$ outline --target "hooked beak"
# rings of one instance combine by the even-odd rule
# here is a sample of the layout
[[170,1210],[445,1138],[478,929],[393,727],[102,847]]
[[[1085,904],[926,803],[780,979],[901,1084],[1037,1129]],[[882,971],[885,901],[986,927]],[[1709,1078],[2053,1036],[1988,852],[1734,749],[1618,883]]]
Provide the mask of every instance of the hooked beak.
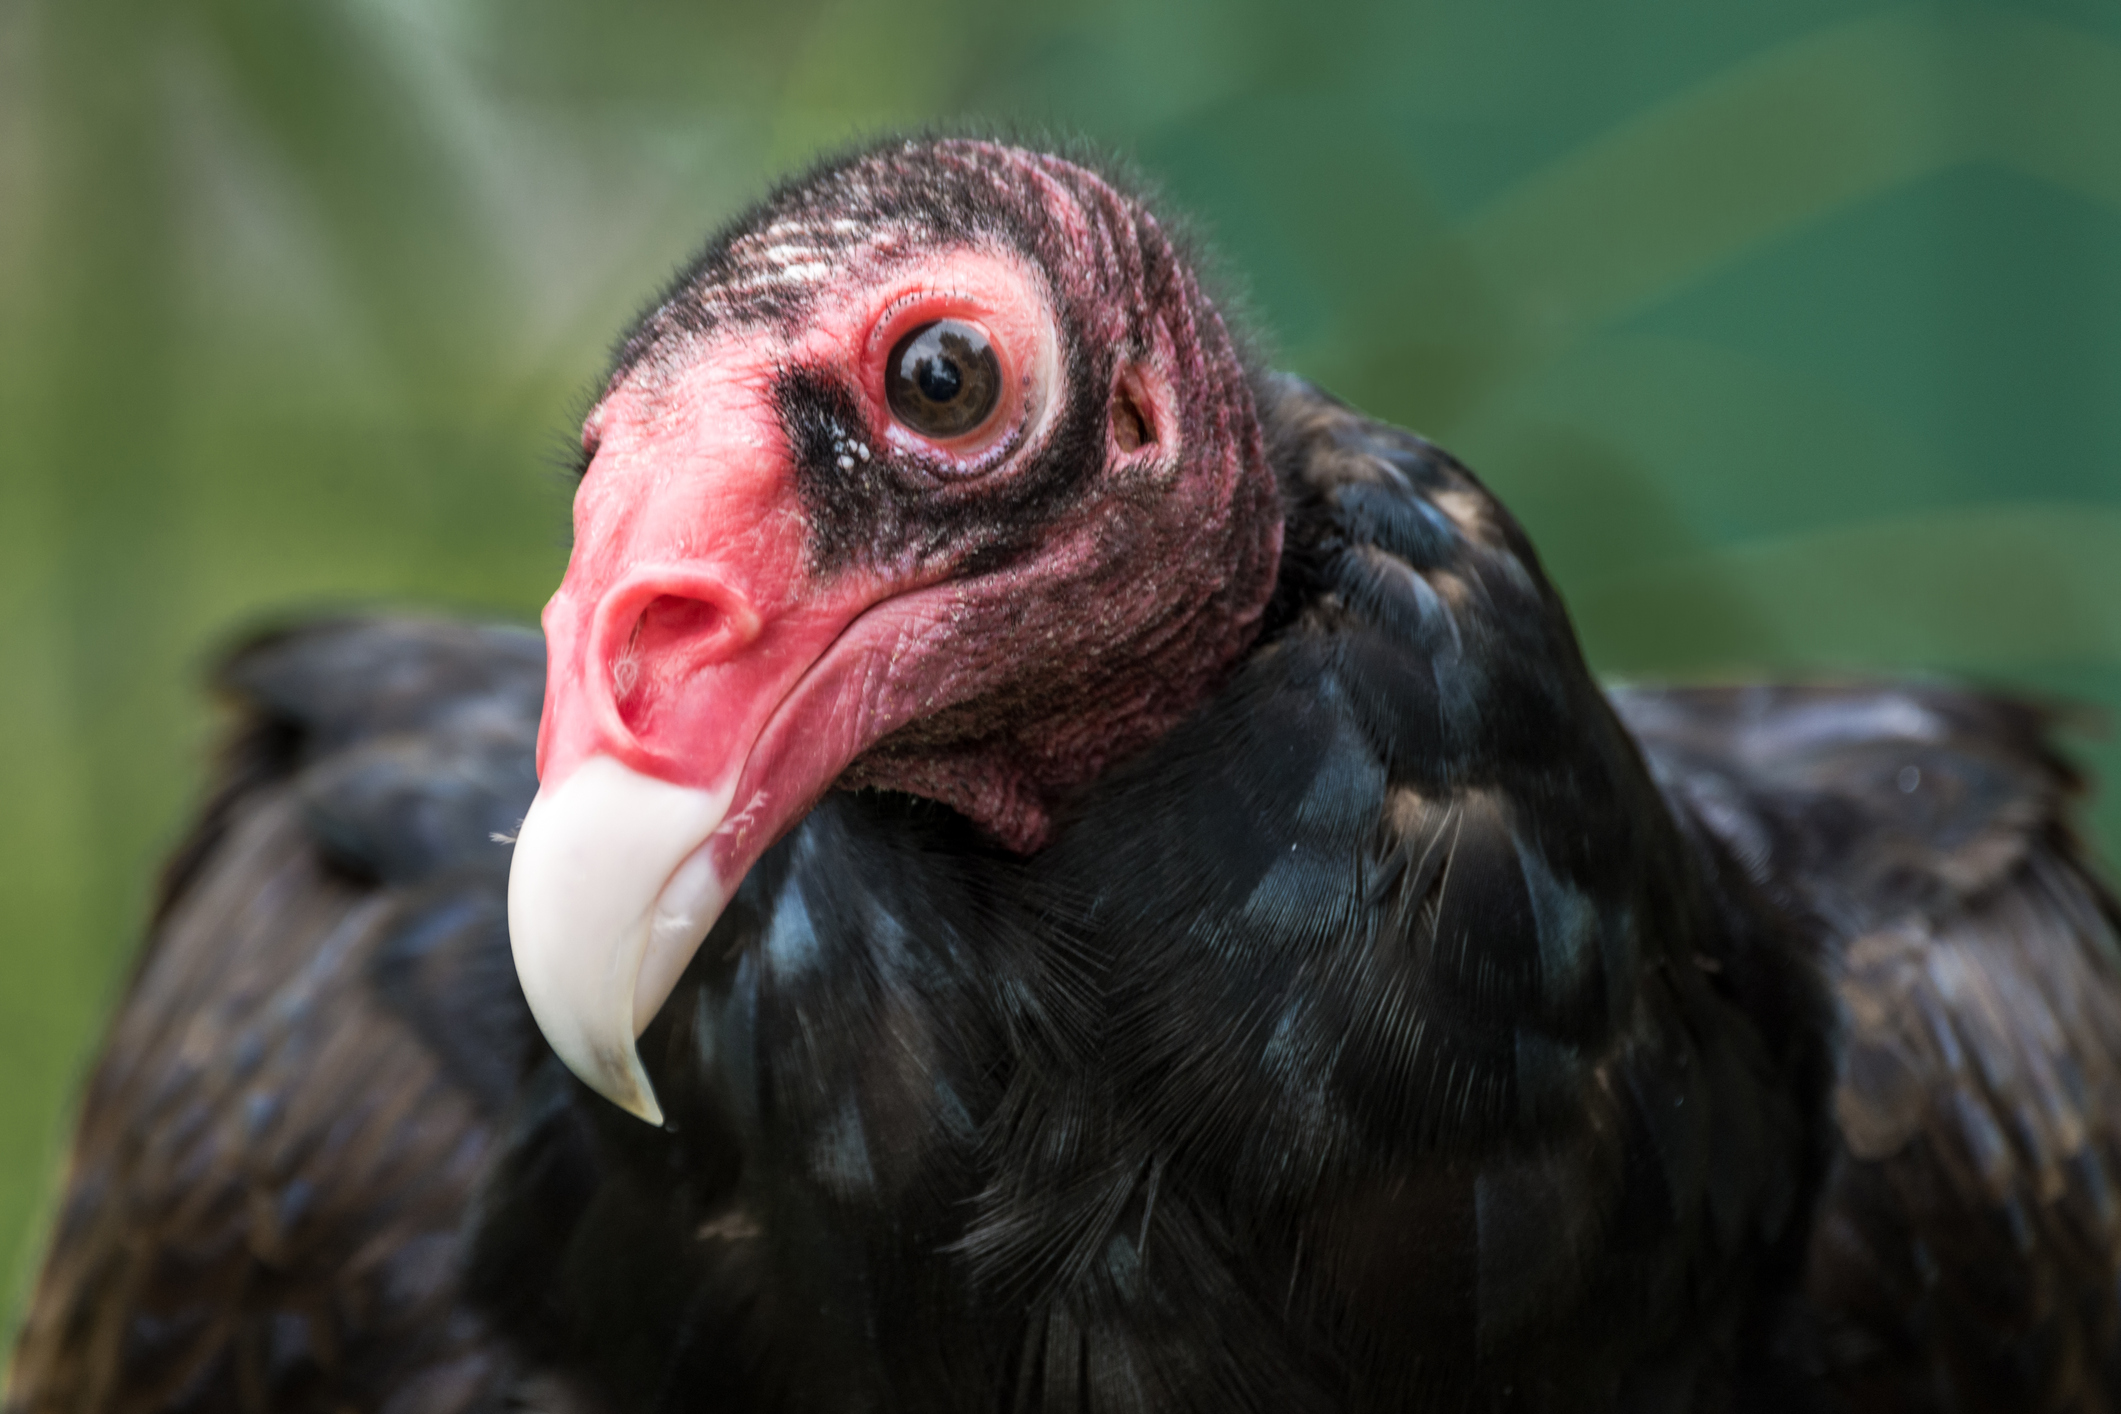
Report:
[[663,1117],[635,1046],[754,861],[812,805],[881,727],[861,703],[868,651],[847,627],[890,587],[854,573],[821,584],[805,570],[804,521],[774,435],[753,406],[728,404],[730,378],[703,386],[700,423],[607,440],[576,497],[576,545],[565,579],[544,613],[549,672],[539,743],[540,788],[517,837],[509,881],[509,927],[518,975],[534,1017],[558,1056],[592,1088],[651,1124]]
[[870,739],[860,698],[865,650],[840,638],[867,598],[819,590],[801,609],[763,617],[717,579],[666,570],[637,571],[614,589],[577,593],[573,572],[545,613],[550,666],[540,744],[540,787],[518,835],[509,880],[509,926],[518,975],[534,1017],[558,1056],[591,1087],[645,1121],[663,1119],[635,1045],[758,856],[801,817]]
[[509,887],[510,932],[519,977],[536,1022],[564,1063],[601,1094],[652,1125],[664,1118],[634,1045],[726,904],[737,881],[721,877],[706,847],[726,821],[731,792],[676,785],[630,768],[612,756],[597,755],[584,762],[556,788],[539,790],[518,834]]

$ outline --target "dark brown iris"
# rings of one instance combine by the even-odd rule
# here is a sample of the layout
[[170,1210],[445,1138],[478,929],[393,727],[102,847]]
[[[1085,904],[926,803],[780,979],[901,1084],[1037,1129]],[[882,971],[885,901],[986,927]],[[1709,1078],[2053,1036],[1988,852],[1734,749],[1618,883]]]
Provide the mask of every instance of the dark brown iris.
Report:
[[999,361],[986,335],[974,325],[956,320],[942,320],[920,326],[904,336],[892,350],[886,368],[886,393],[893,414],[909,428],[932,439],[950,439],[975,431],[987,421],[1001,400],[1002,379]]

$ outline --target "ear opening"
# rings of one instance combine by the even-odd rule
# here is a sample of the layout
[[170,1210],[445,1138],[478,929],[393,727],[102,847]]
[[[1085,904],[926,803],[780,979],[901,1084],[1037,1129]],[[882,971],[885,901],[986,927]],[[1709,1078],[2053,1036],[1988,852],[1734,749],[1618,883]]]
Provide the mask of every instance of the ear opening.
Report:
[[1115,386],[1110,417],[1113,441],[1122,453],[1130,453],[1158,440],[1154,421],[1145,400],[1140,397],[1130,378],[1122,377]]

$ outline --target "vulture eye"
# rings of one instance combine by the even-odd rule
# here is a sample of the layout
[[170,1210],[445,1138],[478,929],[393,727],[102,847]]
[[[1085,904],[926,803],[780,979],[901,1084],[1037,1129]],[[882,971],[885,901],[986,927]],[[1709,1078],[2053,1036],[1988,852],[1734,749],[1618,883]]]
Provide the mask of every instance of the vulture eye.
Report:
[[885,375],[887,397],[893,414],[911,430],[938,440],[957,437],[976,430],[989,418],[1001,399],[1002,377],[999,360],[986,334],[970,323],[947,319],[919,326],[899,341],[890,354]]

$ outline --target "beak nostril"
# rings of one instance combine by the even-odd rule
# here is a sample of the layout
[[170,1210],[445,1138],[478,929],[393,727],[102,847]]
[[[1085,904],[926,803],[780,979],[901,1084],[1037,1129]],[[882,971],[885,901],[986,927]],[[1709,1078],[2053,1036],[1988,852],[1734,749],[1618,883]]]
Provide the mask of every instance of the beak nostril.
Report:
[[635,626],[634,637],[636,642],[650,636],[666,641],[714,633],[720,629],[729,617],[720,605],[695,597],[661,594],[647,604]]
[[[613,704],[626,730],[638,739],[649,734],[659,709],[677,698],[690,678],[736,654],[757,635],[757,616],[740,600],[722,590],[714,596],[666,592],[633,599],[639,606],[621,640],[616,632],[605,639],[618,645],[608,658]],[[624,604],[614,604],[615,619],[626,611]]]

